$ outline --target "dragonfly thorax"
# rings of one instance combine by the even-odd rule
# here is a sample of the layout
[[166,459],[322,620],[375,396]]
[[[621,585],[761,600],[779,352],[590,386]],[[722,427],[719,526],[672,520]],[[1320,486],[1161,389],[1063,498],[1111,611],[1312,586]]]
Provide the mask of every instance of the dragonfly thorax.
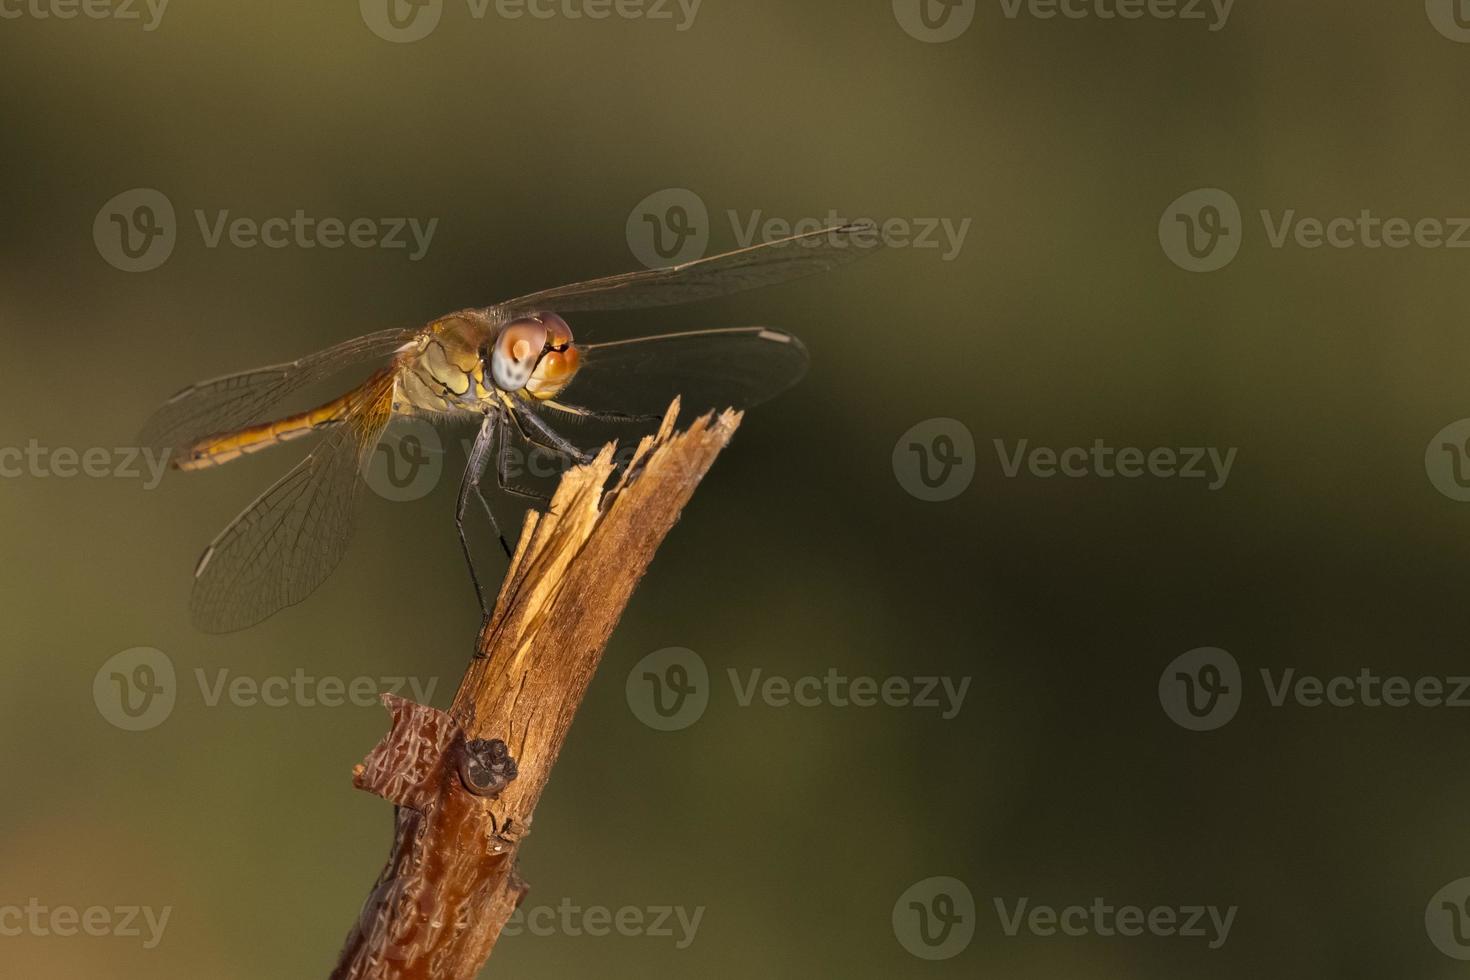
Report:
[[482,413],[487,405],[497,404],[497,397],[484,371],[483,352],[495,335],[495,322],[477,311],[466,311],[444,317],[430,324],[420,335],[416,346],[405,354],[400,362],[395,399],[395,408],[438,414]]

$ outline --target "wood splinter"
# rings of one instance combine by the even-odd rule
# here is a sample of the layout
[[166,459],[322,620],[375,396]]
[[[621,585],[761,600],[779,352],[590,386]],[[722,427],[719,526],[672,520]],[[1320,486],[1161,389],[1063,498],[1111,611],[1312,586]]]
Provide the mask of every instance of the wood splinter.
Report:
[[563,477],[546,513],[529,512],[492,615],[482,625],[474,656],[447,713],[388,694],[381,698],[392,716],[390,731],[354,772],[354,784],[395,804],[395,833],[391,854],[344,945],[332,980],[472,980],[528,887],[516,872],[516,855],[580,702],[631,593],[704,474],[740,424],[741,413],[730,411],[697,419],[683,432],[674,429],[680,403],[675,399],[656,434],[642,440],[629,466],[610,490],[604,491],[615,470],[611,445]]

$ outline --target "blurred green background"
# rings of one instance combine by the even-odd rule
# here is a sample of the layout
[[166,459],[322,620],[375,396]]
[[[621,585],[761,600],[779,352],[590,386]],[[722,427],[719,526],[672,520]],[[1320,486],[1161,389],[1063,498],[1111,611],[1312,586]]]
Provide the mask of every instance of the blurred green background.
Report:
[[[350,336],[638,264],[625,226],[649,194],[686,187],[707,206],[711,253],[738,244],[728,215],[969,220],[961,249],[898,248],[832,275],[697,306],[572,320],[582,337],[761,322],[799,333],[814,359],[802,385],[751,414],[663,548],[607,651],[523,851],[530,907],[704,908],[694,939],[523,930],[502,940],[485,975],[516,977],[1454,977],[1465,967],[1436,948],[1424,919],[1436,891],[1470,873],[1466,712],[1449,707],[1271,707],[1258,674],[1447,676],[1464,671],[1470,508],[1437,491],[1424,457],[1437,431],[1470,414],[1465,254],[1451,249],[1271,248],[1259,215],[1470,217],[1469,45],[1444,35],[1450,4],[1237,4],[1219,31],[1203,20],[1042,17],[983,2],[958,38],[931,44],[914,5],[705,1],[689,20],[506,17],[447,0],[434,30],[409,44],[369,29],[382,4],[169,4],[159,21],[48,17],[8,3],[0,26],[2,447],[125,447],[161,399],[190,381],[298,356]],[[340,569],[312,599],[245,633],[207,637],[188,624],[189,571],[205,542],[300,453],[293,446],[212,472],[148,481],[28,472],[2,480],[4,654],[0,675],[0,906],[170,908],[163,937],[46,935],[1,918],[0,973],[21,978],[324,977],[388,850],[391,807],[350,787],[350,771],[386,728],[378,707],[210,705],[195,677],[417,677],[447,707],[478,623],[451,522],[457,449],[434,493],[411,504],[365,495],[357,539]],[[1239,449],[1229,480],[1004,477],[992,442]],[[423,259],[392,249],[206,246],[193,214],[439,219]],[[1007,935],[994,904],[1239,907],[1226,943],[1181,936]],[[963,708],[740,705],[726,675],[969,678]],[[655,732],[630,711],[624,682],[641,657],[669,646],[695,650],[711,673],[708,711],[687,729]],[[1228,649],[1244,673],[1239,714],[1211,732],[1186,731],[1160,707],[1159,676],[1178,655],[1202,646]],[[1159,222],[1171,202],[1197,187],[1227,190],[1244,213],[1236,259],[1213,273],[1184,272],[1161,247]],[[178,211],[176,247],[156,269],[128,274],[105,261],[92,227],[111,199],[133,187],[161,191]],[[177,703],[162,724],[132,733],[110,723],[92,688],[109,657],[138,646],[162,650],[177,672]],[[976,440],[973,484],[945,503],[917,500],[894,475],[900,436],[930,418],[958,419]],[[974,899],[948,959],[919,958],[900,895],[934,875],[960,879]]]

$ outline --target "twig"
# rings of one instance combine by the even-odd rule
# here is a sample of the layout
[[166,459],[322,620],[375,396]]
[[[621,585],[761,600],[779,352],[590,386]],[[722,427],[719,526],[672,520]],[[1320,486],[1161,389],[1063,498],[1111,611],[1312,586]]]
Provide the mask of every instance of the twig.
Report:
[[354,772],[354,784],[395,803],[395,835],[391,855],[342,951],[332,980],[472,980],[528,887],[516,872],[516,856],[580,702],[622,611],[658,547],[742,417],[736,411],[699,419],[684,432],[675,432],[676,399],[657,434],[644,439],[616,486],[604,491],[614,471],[611,446],[563,477],[546,514],[529,513],[494,611],[484,624],[471,662],[448,713],[387,694],[382,698],[392,715],[392,730]]

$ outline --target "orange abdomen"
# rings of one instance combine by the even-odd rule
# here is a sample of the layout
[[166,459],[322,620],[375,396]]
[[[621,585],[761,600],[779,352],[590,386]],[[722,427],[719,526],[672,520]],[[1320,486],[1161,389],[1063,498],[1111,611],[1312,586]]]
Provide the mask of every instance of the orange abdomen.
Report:
[[174,459],[174,466],[181,470],[195,470],[222,464],[248,454],[304,436],[316,430],[339,422],[348,414],[361,389],[355,389],[322,405],[288,417],[204,438],[187,449],[183,455]]

